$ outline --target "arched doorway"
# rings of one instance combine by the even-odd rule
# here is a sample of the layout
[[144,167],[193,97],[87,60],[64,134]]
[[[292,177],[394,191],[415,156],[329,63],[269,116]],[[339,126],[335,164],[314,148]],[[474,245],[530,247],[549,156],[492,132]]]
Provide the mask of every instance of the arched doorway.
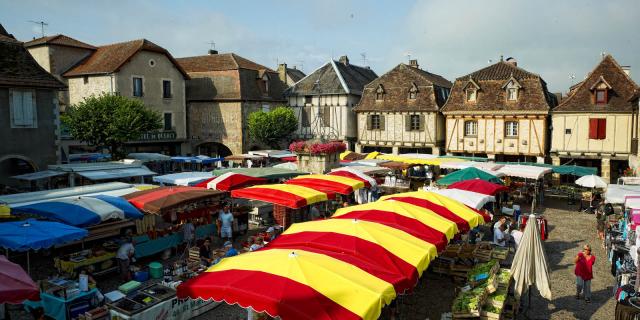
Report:
[[30,159],[22,156],[16,155],[8,155],[0,158],[0,183],[4,184],[8,184],[8,178],[14,176],[23,174],[32,173],[37,171],[37,167],[34,162]]
[[215,142],[207,142],[201,144],[196,147],[196,154],[201,155],[206,155],[212,157],[225,157],[233,154],[228,147],[223,144]]

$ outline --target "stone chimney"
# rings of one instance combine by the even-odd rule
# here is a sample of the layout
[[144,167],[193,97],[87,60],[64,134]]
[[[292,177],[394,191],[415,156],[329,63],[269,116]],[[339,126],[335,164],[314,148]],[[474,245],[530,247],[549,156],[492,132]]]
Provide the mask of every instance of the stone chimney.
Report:
[[278,69],[277,70],[280,80],[285,84],[287,84],[287,65],[286,63],[282,63],[278,65]]
[[218,51],[213,49],[209,49],[208,51],[208,55],[217,55],[218,53]]
[[347,56],[346,55],[339,57],[339,62],[345,65],[346,66],[350,65],[349,64],[349,60]]
[[631,66],[621,66],[622,70],[629,76],[631,76]]
[[409,66],[413,67],[414,68],[419,68],[419,65],[417,59],[410,59],[409,62]]
[[511,57],[510,57],[506,59],[506,62],[513,65],[513,66],[517,67],[517,60],[515,58]]

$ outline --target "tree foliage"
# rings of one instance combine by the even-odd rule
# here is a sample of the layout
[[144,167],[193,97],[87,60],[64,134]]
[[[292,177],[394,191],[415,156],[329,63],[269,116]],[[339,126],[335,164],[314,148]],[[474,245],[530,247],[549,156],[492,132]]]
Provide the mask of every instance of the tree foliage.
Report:
[[162,128],[161,115],[144,105],[142,101],[112,94],[104,94],[86,98],[81,102],[69,107],[61,118],[73,137],[90,145],[100,147],[108,147],[113,159],[120,159],[124,157],[123,145],[128,141],[138,140],[143,133]]
[[280,143],[291,135],[297,128],[298,124],[296,116],[291,108],[283,106],[279,106],[269,112],[259,111],[250,114],[248,120],[249,132],[252,138],[272,148],[279,148]]

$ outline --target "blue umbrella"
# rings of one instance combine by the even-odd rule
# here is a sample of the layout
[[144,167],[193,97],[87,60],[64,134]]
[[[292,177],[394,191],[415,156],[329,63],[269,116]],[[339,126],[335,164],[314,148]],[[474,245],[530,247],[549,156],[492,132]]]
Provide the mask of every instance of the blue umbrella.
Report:
[[41,221],[32,219],[20,221],[0,223],[0,247],[16,251],[27,251],[31,249],[35,250],[52,247],[52,246],[82,239],[88,235],[87,230],[67,225],[59,222]]
[[126,218],[135,219],[142,219],[144,216],[139,210],[125,199],[124,198],[105,195],[96,195],[91,197],[99,199],[108,203],[123,211]]

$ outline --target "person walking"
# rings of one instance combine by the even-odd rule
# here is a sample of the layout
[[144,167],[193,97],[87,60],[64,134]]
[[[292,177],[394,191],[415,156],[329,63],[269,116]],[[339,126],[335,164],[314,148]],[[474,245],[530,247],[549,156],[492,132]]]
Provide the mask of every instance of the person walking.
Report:
[[135,256],[135,242],[132,238],[127,237],[116,253],[116,258],[117,258],[122,279],[126,282],[130,281],[131,279],[130,265],[132,261],[135,261],[134,254]]
[[231,209],[229,205],[225,205],[223,209],[219,212],[218,221],[219,221],[220,235],[223,241],[231,241],[233,236],[233,223],[234,217],[230,210]]
[[577,287],[576,299],[580,299],[580,295],[582,292],[586,303],[591,303],[591,281],[593,278],[593,271],[592,269],[595,262],[596,258],[591,252],[591,248],[588,244],[584,246],[582,252],[578,253],[574,260],[574,262],[576,265],[574,272],[576,276],[576,283]]

